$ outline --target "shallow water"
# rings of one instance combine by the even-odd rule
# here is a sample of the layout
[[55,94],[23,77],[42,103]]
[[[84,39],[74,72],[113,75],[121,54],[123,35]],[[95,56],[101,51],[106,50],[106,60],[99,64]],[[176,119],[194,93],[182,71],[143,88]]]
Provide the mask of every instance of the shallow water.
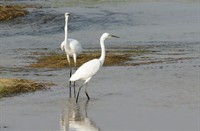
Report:
[[[50,90],[37,92],[33,94],[27,94],[15,97],[4,99],[1,103],[1,117],[3,124],[8,126],[7,130],[60,130],[64,128],[68,128],[72,130],[75,128],[86,128],[106,130],[170,130],[187,130],[198,131],[199,107],[199,86],[198,78],[199,72],[197,72],[199,67],[195,67],[190,63],[198,64],[198,61],[189,61],[183,63],[150,65],[135,67],[103,67],[101,71],[92,79],[88,86],[89,92],[91,99],[87,104],[87,99],[84,93],[80,93],[80,98],[78,104],[75,104],[75,99],[68,99],[68,90],[63,82],[65,79],[61,77],[61,70],[59,75],[55,75],[48,77],[59,85]],[[45,76],[40,76],[41,80],[47,77]],[[189,68],[191,72],[187,72]],[[164,66],[161,69],[160,66]]]
[[[198,15],[199,6],[196,1],[184,2],[177,1],[159,2],[154,1],[148,2],[108,2],[101,1],[96,3],[91,1],[81,4],[74,3],[71,1],[65,5],[62,0],[55,2],[48,0],[45,4],[47,8],[29,8],[30,14],[24,17],[20,17],[8,22],[0,22],[0,40],[1,44],[0,53],[1,58],[0,65],[0,73],[1,77],[13,77],[29,79],[37,81],[51,81],[58,84],[49,90],[26,94],[9,98],[0,99],[0,129],[3,131],[25,131],[30,130],[36,131],[76,130],[74,129],[97,130],[124,130],[147,131],[151,130],[166,131],[176,131],[180,130],[191,131],[196,131],[200,129],[199,123],[200,109],[199,56],[200,45]],[[91,80],[88,86],[89,94],[92,98],[88,103],[84,92],[80,94],[79,104],[75,104],[74,98],[68,99],[68,69],[35,69],[23,67],[33,62],[34,52],[60,52],[60,44],[63,40],[64,15],[65,11],[73,14],[69,24],[69,34],[71,38],[75,38],[79,40],[85,48],[99,48],[99,44],[98,39],[103,32],[108,32],[120,36],[120,39],[106,40],[106,47],[112,47],[137,46],[146,46],[155,53],[147,54],[139,57],[151,60],[160,60],[172,58],[193,58],[148,65],[120,67],[102,67],[101,71]],[[40,4],[44,1],[19,1],[17,2],[34,3]]]

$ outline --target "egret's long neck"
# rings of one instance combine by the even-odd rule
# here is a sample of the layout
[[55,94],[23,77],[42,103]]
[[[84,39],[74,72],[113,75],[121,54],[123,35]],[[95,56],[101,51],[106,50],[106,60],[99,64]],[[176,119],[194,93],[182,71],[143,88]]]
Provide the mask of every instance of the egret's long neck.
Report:
[[101,67],[103,65],[105,58],[105,47],[104,42],[105,38],[103,37],[104,38],[100,38],[100,42],[101,50],[101,55],[99,59],[101,63]]
[[65,17],[65,39],[64,39],[66,42],[67,44],[68,34],[68,17]]

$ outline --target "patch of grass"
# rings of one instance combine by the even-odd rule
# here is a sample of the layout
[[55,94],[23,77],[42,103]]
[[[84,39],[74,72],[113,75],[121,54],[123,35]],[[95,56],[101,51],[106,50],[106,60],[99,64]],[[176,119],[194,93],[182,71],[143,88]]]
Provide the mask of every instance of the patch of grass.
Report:
[[[104,66],[117,66],[126,65],[126,62],[130,61],[132,56],[137,56],[151,51],[146,50],[130,49],[123,50],[109,49],[111,50],[107,50],[106,58],[104,64]],[[37,58],[37,62],[30,65],[30,67],[39,68],[45,68],[43,67],[50,68],[58,68],[69,67],[66,56],[64,53],[60,54],[53,52],[54,53],[50,53]],[[78,67],[82,65],[84,63],[95,58],[99,58],[101,53],[99,50],[86,50],[82,53],[84,54],[79,55],[77,59],[77,65]],[[71,59],[71,60],[73,64],[73,59]]]
[[23,15],[29,14],[27,13],[29,12],[24,9],[28,6],[24,5],[11,5],[1,6],[0,4],[0,21],[7,20],[8,20],[21,16],[25,16]]
[[40,83],[36,83],[30,80],[21,79],[17,79],[9,78],[11,79],[5,78],[0,78],[0,98],[2,97],[13,96],[17,94],[19,94],[29,92],[33,92],[37,90],[42,90],[47,88],[47,85],[50,86],[50,84]]

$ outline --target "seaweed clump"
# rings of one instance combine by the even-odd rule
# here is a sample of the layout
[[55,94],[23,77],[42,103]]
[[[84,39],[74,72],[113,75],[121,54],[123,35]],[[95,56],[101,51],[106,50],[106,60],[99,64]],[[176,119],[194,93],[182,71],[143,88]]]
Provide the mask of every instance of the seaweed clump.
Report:
[[[32,63],[30,66],[30,67],[37,68],[60,68],[69,67],[69,65],[67,61],[66,56],[65,54],[60,54],[53,52],[55,53],[51,53],[45,56],[42,56],[38,58],[36,63]],[[116,54],[108,53],[106,56],[105,63],[104,61],[104,66],[124,65],[127,61],[131,60],[130,56],[132,55],[128,54]],[[78,67],[82,65],[84,63],[90,60],[95,58],[99,58],[100,57],[100,53],[98,52],[95,52],[91,53],[85,53],[78,56],[77,61],[77,65]],[[71,61],[73,61],[72,58]]]
[[[133,46],[128,47],[118,48],[119,47],[108,49],[106,51],[106,57],[103,66],[130,66],[130,64],[134,57],[140,56],[152,52],[151,50],[147,50],[146,48],[138,46],[139,47]],[[65,53],[52,52],[42,53],[36,52],[32,52],[34,56],[36,53],[36,62],[30,64],[29,67],[36,68],[64,68],[69,67]],[[81,66],[84,63],[90,60],[100,57],[101,53],[98,49],[85,49],[82,54],[80,54],[77,58],[77,67]],[[73,60],[71,57],[71,62],[73,65]]]
[[0,21],[7,20],[9,20],[20,16],[24,16],[24,15],[28,14],[28,11],[24,9],[28,6],[24,5],[6,5],[4,6],[0,5]]
[[7,78],[0,78],[0,98],[3,97],[13,96],[19,94],[29,92],[33,92],[37,90],[43,90],[47,88],[47,84],[41,83],[36,83],[30,80],[21,79]]

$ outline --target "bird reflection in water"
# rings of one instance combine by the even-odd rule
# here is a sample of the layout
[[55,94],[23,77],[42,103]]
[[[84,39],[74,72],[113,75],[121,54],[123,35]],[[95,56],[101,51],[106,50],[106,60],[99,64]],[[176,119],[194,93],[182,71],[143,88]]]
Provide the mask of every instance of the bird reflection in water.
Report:
[[62,114],[61,113],[60,126],[60,131],[100,131],[100,129],[96,127],[95,123],[88,117],[87,113],[87,109],[89,102],[89,101],[77,103],[76,102],[74,99],[70,99],[66,102],[68,103],[65,103]]

